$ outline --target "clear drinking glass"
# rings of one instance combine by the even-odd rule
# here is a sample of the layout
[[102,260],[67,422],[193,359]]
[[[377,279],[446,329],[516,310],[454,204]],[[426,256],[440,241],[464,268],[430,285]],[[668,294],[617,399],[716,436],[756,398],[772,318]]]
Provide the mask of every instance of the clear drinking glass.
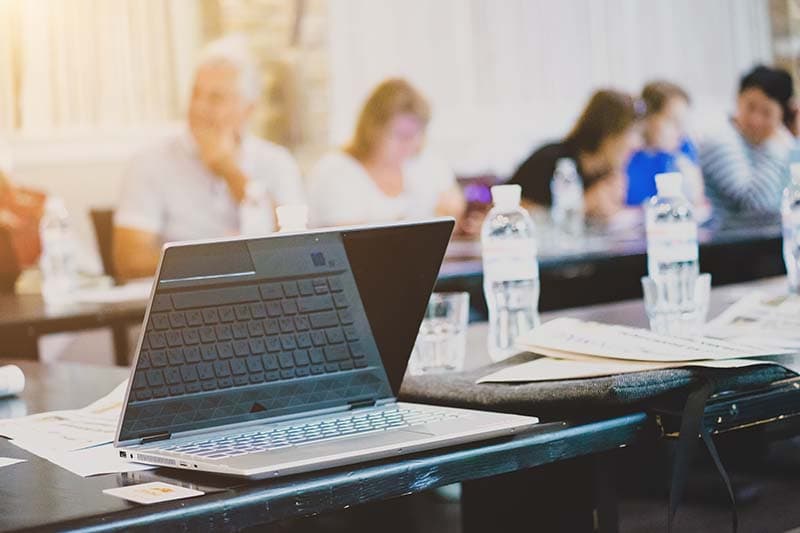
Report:
[[658,334],[683,337],[691,337],[701,335],[708,313],[711,283],[711,274],[705,273],[698,276],[675,280],[669,283],[658,284],[651,278],[646,276],[641,278],[644,296],[645,309],[650,323],[650,329]]
[[465,292],[455,293],[433,293],[428,304],[409,363],[409,374],[417,374],[456,371],[463,368],[466,351],[466,334],[469,306],[469,294]]

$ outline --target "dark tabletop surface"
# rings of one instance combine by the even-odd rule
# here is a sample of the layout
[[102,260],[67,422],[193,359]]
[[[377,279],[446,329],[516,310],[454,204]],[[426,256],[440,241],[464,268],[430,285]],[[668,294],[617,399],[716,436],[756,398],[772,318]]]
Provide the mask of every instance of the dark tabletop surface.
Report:
[[[0,531],[92,527],[94,531],[133,526],[199,529],[214,523],[236,528],[339,509],[356,504],[419,491],[455,482],[485,477],[573,457],[610,450],[655,437],[656,432],[646,415],[639,413],[584,424],[550,423],[515,437],[449,448],[442,450],[280,479],[248,483],[235,479],[192,472],[178,473],[167,469],[81,478],[0,439],[0,456],[27,459],[25,463],[0,468]],[[0,400],[0,417],[14,417],[43,411],[82,407],[111,391],[128,373],[125,368],[92,366],[70,363],[48,364],[5,360],[19,365],[27,377],[26,389],[20,397]],[[154,480],[162,480],[205,491],[206,496],[142,507],[102,493],[103,489]]]

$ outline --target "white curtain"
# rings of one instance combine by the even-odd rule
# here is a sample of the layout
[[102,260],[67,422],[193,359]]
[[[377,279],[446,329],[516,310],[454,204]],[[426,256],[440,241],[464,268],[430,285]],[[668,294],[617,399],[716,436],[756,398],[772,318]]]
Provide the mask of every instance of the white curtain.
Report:
[[349,136],[359,107],[370,88],[387,76],[406,76],[431,99],[435,115],[429,133],[430,145],[447,156],[461,173],[495,172],[507,175],[536,143],[563,135],[593,89],[604,85],[637,92],[648,79],[666,78],[681,84],[692,94],[696,125],[721,122],[730,108],[739,74],[757,61],[771,61],[768,0],[333,0],[329,2],[331,71],[331,141],[338,144]]
[[54,131],[94,130],[108,128],[159,124],[176,118],[180,110],[190,69],[190,59],[196,48],[197,32],[197,4],[191,0],[0,0],[0,131],[36,136],[50,134]]

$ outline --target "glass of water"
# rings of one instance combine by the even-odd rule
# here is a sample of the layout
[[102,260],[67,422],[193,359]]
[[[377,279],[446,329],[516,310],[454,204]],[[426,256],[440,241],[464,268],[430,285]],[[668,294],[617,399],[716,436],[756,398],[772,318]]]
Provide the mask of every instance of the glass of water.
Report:
[[466,334],[469,306],[469,294],[465,292],[455,293],[433,293],[428,304],[409,363],[409,372],[411,375],[462,370],[466,353]]
[[711,282],[711,274],[705,273],[698,276],[672,278],[665,282],[658,283],[650,277],[645,276],[641,278],[644,296],[645,309],[650,323],[650,328],[653,332],[665,335],[683,337],[694,337],[702,334],[708,312]]

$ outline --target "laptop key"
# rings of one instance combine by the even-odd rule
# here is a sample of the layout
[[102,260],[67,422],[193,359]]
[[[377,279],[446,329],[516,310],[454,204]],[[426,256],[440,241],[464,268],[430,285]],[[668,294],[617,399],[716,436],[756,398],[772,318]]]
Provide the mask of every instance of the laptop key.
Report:
[[192,382],[197,381],[198,377],[197,370],[195,366],[185,365],[180,368],[181,377],[184,382]]
[[296,302],[293,300],[284,300],[281,305],[282,305],[283,313],[287,315],[293,315],[298,313],[298,308]]
[[230,366],[227,361],[217,361],[214,365],[214,370],[216,375],[221,378],[225,377],[230,375]]
[[332,292],[342,292],[343,288],[341,280],[339,276],[332,276],[328,278],[328,284]]
[[280,284],[276,283],[269,283],[265,284],[260,284],[259,289],[262,299],[267,300],[274,300],[282,298],[283,292]]
[[150,321],[154,328],[158,330],[164,330],[170,328],[169,318],[166,313],[152,313],[150,319]]
[[337,345],[333,346],[329,346],[325,347],[324,351],[326,359],[330,362],[342,361],[349,358],[347,351],[343,345]]
[[200,341],[198,330],[193,328],[183,329],[183,339],[185,343],[189,345],[198,344]]
[[295,374],[296,372],[297,377],[303,377],[308,376],[310,375],[310,371],[308,367],[301,367],[295,369]]
[[230,364],[231,371],[233,375],[243,375],[247,373],[247,365],[243,360],[233,359]]
[[220,378],[217,383],[218,387],[221,388],[228,388],[232,386],[233,384],[232,380],[229,376],[225,378]]
[[206,380],[214,377],[214,371],[212,363],[198,363],[197,368],[198,375],[202,380]]
[[185,387],[181,384],[177,384],[169,387],[169,394],[172,396],[177,396],[181,395],[185,393]]
[[181,328],[186,326],[185,316],[183,312],[174,312],[169,314],[169,319],[170,323],[173,328]]
[[282,282],[283,293],[287,297],[295,297],[299,295],[297,283],[294,281]]
[[242,340],[233,342],[234,352],[237,357],[242,357],[250,355],[249,342],[247,341]]
[[247,325],[242,323],[232,324],[232,329],[235,339],[245,339],[249,337],[249,331]]
[[266,308],[263,303],[254,303],[250,305],[250,309],[252,318],[257,319],[261,319],[266,318],[267,314],[266,312]]
[[266,348],[264,340],[261,337],[256,339],[251,339],[249,342],[250,351],[254,354],[261,354],[266,352]]
[[219,316],[221,322],[226,323],[233,322],[235,319],[235,314],[231,306],[224,306],[219,308],[218,309]]
[[267,351],[270,352],[277,352],[281,350],[281,343],[279,337],[267,337],[265,342]]
[[239,304],[234,307],[235,315],[236,315],[236,319],[242,321],[251,319],[250,309],[249,305],[245,304]]
[[269,317],[274,318],[282,316],[283,312],[282,307],[278,301],[272,301],[267,303],[267,312]]
[[201,390],[201,383],[198,381],[195,382],[185,383],[185,388],[187,393],[193,393],[200,392]]
[[278,321],[275,319],[269,319],[264,321],[265,331],[266,335],[275,335],[280,333],[280,327]]
[[256,384],[261,383],[265,381],[265,374],[262,372],[251,372],[249,375],[249,380],[251,384]]
[[297,283],[300,295],[305,296],[309,296],[314,294],[314,288],[311,280],[305,279],[303,280],[298,280]]
[[319,364],[324,363],[324,357],[323,350],[319,348],[313,348],[309,350],[309,355],[311,362],[315,364]]
[[333,344],[338,344],[344,342],[344,335],[340,328],[332,328],[324,330],[325,332],[328,343]]
[[249,371],[254,373],[263,371],[263,366],[261,358],[257,356],[251,356],[246,359],[246,364]]
[[319,329],[320,328],[324,328],[336,326],[338,325],[338,318],[335,312],[324,312],[310,315],[310,320],[313,328]]
[[292,353],[288,352],[284,352],[279,355],[279,361],[281,368],[288,369],[294,367],[294,359]]
[[344,326],[343,330],[346,340],[351,341],[359,341],[359,336],[355,327],[351,326]]
[[188,325],[194,327],[201,326],[203,323],[202,313],[197,310],[186,311],[186,320]]
[[280,371],[280,375],[282,379],[290,379],[294,377],[295,377],[295,375],[294,370],[288,369],[290,370],[282,370]]
[[307,366],[309,363],[309,355],[307,350],[297,350],[293,352],[293,357],[294,361],[297,366]]
[[352,313],[350,310],[345,309],[338,312],[340,321],[343,325],[351,325],[354,321]]
[[165,348],[167,344],[165,334],[158,332],[149,332],[147,335],[147,339],[151,348],[159,349],[160,348]]
[[305,331],[310,329],[310,324],[309,320],[307,316],[297,316],[293,318],[295,322],[295,327],[297,331]]
[[251,337],[261,337],[265,334],[263,324],[261,321],[250,321],[247,326],[249,333]]
[[199,329],[200,338],[201,342],[206,343],[213,342],[217,340],[215,332],[215,328],[210,326],[206,326]]
[[280,317],[279,322],[280,328],[282,333],[292,333],[294,330],[294,320],[290,317]]
[[165,350],[157,350],[150,352],[150,361],[153,367],[162,367],[167,365],[167,358]]
[[215,345],[202,345],[201,348],[202,359],[206,361],[215,361],[218,357],[217,349]]
[[238,375],[233,377],[233,379],[234,385],[239,386],[247,385],[249,382],[249,380],[247,375]]
[[218,340],[231,340],[233,337],[233,333],[230,325],[222,324],[215,327],[216,336]]
[[206,325],[216,325],[219,321],[219,317],[216,309],[202,309],[203,320]]
[[264,354],[262,358],[263,365],[265,370],[276,370],[279,368],[278,361],[275,355],[271,354]]
[[297,301],[299,310],[304,313],[311,313],[333,309],[333,301],[330,295],[321,295],[317,296],[310,296],[299,298]]
[[233,357],[233,350],[231,342],[224,342],[217,345],[217,350],[220,358],[227,359]]
[[170,365],[175,366],[182,364],[184,361],[183,350],[179,348],[172,348],[167,351],[167,357]]
[[270,371],[265,373],[265,380],[269,382],[276,381],[280,379],[280,375],[279,371],[275,370],[274,371]]
[[197,362],[201,360],[200,350],[198,346],[191,346],[183,348],[183,353],[184,357],[187,362]]
[[348,307],[349,303],[348,299],[345,293],[335,293],[333,296],[334,304],[337,309],[343,309]]
[[178,347],[183,345],[183,341],[181,333],[173,330],[166,333],[167,342],[170,347]]

